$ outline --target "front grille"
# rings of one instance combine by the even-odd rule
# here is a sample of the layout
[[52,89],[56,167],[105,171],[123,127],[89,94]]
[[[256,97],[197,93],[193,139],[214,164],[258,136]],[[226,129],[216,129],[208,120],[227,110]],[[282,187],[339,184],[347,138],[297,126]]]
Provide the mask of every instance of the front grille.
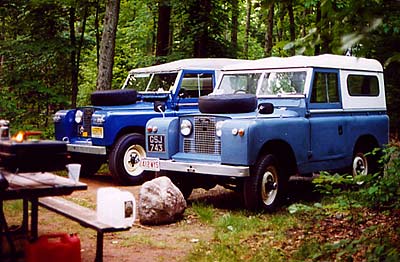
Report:
[[83,114],[82,125],[79,131],[79,134],[85,136],[85,137],[90,136],[91,136],[91,121],[94,110],[93,108],[85,108],[81,109],[83,112]]
[[195,153],[206,154],[221,155],[221,145],[220,140],[216,136],[215,121],[215,117],[194,117],[194,138],[184,138],[184,142],[183,147],[185,153]]

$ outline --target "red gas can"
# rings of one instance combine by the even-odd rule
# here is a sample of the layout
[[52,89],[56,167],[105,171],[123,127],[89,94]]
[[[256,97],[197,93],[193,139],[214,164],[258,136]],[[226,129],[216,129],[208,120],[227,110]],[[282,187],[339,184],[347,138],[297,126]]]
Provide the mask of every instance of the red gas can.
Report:
[[40,236],[36,242],[30,243],[26,246],[26,262],[44,262],[48,261],[67,262],[81,262],[80,247],[80,241],[79,237],[75,234],[70,235],[66,233],[59,233],[55,234],[48,234]]

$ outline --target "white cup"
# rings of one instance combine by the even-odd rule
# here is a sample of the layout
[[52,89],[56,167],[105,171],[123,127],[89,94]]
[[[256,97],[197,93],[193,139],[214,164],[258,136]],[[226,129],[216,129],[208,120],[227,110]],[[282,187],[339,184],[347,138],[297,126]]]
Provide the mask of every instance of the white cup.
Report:
[[68,175],[69,179],[73,181],[75,184],[79,182],[79,178],[80,172],[81,164],[67,164],[66,167],[68,170]]

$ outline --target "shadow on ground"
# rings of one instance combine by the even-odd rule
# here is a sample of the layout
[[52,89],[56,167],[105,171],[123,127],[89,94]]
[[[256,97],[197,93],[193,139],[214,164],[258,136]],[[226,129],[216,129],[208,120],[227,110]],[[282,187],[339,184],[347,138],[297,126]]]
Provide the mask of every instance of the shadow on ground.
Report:
[[[198,202],[211,205],[216,208],[222,209],[235,210],[240,210],[244,209],[244,204],[241,192],[237,192],[230,190],[224,188],[220,186],[214,188],[209,190],[197,189],[194,190],[188,201],[189,205],[195,202]],[[321,199],[321,195],[315,191],[314,185],[309,181],[292,181],[289,183],[287,197],[284,206],[287,206],[295,203],[302,202],[308,202],[312,203],[317,202]]]

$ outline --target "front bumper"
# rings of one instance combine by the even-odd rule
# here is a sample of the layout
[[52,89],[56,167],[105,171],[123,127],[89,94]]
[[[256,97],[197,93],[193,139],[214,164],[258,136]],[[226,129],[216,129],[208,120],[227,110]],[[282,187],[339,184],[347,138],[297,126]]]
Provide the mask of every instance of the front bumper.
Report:
[[222,176],[235,177],[246,177],[250,175],[250,168],[247,166],[237,166],[225,165],[213,163],[186,162],[177,162],[173,160],[160,160],[160,169],[162,170],[182,172],[194,173],[214,175]]
[[96,146],[84,144],[67,144],[67,149],[69,152],[80,153],[88,154],[101,155],[106,155],[106,147],[102,146]]

